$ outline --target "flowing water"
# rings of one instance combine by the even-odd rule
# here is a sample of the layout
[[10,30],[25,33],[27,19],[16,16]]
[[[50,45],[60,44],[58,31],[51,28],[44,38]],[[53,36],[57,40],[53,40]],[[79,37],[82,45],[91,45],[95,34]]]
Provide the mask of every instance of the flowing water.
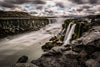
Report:
[[13,36],[9,36],[0,40],[0,67],[4,67],[8,66],[7,67],[14,64],[18,59],[20,57],[24,55],[28,56],[29,57],[29,61],[28,62],[32,61],[30,60],[35,60],[39,58],[44,52],[42,51],[41,46],[43,45],[48,41],[49,41],[50,38],[56,35],[60,32],[62,27],[61,28],[63,21],[64,23],[64,19],[62,18],[54,18],[58,21],[57,22],[47,25],[45,26],[47,27],[42,28],[38,31],[30,32],[17,35]]
[[64,41],[67,39],[71,26],[73,23],[72,21],[68,26],[65,36]]
[[[67,30],[65,37],[66,38],[63,45],[66,45],[70,43],[70,38],[71,40],[72,36],[74,33],[74,32],[76,24],[74,24],[70,23]],[[71,27],[71,25],[72,25],[72,26]]]

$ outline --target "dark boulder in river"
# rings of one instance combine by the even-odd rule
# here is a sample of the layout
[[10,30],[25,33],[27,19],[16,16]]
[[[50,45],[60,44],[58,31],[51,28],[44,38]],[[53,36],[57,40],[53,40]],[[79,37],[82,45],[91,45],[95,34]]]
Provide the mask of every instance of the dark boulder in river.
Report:
[[19,58],[17,62],[18,63],[26,63],[28,61],[28,57],[27,56],[23,56]]

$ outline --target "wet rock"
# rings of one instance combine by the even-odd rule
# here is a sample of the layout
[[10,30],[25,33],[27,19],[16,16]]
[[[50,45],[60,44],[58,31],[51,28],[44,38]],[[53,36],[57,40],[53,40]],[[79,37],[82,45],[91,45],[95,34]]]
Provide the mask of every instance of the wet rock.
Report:
[[18,63],[26,63],[28,61],[28,57],[27,56],[23,56],[19,58],[17,62]]
[[54,44],[50,43],[52,42],[47,42],[46,44],[42,46],[43,51],[47,51],[54,47]]

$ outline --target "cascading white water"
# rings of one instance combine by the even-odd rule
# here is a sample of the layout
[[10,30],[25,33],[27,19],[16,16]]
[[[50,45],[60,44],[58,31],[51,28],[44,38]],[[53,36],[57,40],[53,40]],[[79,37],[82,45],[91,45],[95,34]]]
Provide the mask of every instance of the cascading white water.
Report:
[[[71,40],[72,36],[74,33],[75,28],[76,24],[74,24],[70,23],[69,26],[71,26],[71,28],[67,30],[70,30],[66,36],[65,37],[67,36],[67,39],[65,40],[63,45],[66,45],[70,43],[70,38]],[[72,26],[70,25],[72,24]]]
[[65,35],[64,41],[67,39],[71,26],[73,23],[74,22],[71,22],[68,27]]
[[49,24],[51,24],[51,20],[52,19],[48,18],[49,22]]

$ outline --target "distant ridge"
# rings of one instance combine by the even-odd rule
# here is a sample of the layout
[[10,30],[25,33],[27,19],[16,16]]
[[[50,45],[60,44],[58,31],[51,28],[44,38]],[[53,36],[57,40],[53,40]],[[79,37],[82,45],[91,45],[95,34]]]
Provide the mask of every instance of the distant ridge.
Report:
[[15,11],[1,11],[0,9],[0,17],[31,17],[31,15],[27,14],[29,13]]

